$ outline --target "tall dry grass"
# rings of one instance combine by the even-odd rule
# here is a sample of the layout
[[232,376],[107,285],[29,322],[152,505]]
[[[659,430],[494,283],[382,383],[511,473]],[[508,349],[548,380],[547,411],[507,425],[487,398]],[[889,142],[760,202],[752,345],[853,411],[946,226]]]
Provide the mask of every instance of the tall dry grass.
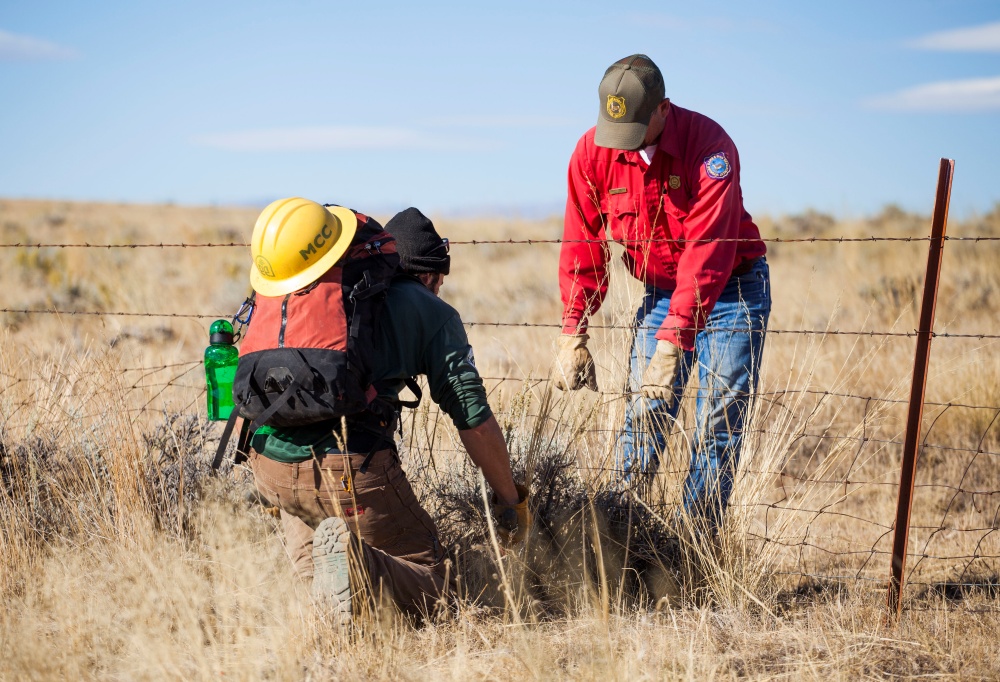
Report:
[[[0,386],[0,678],[228,679],[376,678],[489,679],[514,676],[565,679],[956,677],[986,678],[998,676],[997,518],[1000,393],[994,339],[937,339],[934,348],[927,415],[914,512],[907,609],[898,629],[883,624],[884,582],[905,405],[880,399],[906,400],[913,343],[906,338],[779,334],[769,336],[761,389],[726,523],[718,541],[672,541],[663,529],[685,472],[694,416],[683,410],[650,497],[625,511],[608,502],[629,340],[627,327],[638,301],[639,289],[617,268],[609,298],[596,323],[624,328],[593,332],[602,394],[553,395],[545,384],[556,328],[471,327],[470,336],[519,472],[533,482],[540,520],[526,547],[498,563],[482,510],[482,487],[452,427],[428,404],[408,417],[403,444],[404,462],[452,548],[460,580],[458,603],[419,628],[384,614],[345,634],[316,613],[287,563],[274,520],[248,497],[252,484],[242,469],[211,478],[207,467],[218,429],[202,422],[200,359],[208,321],[5,313]],[[241,248],[112,250],[5,249],[3,309],[230,314],[246,293],[247,253]],[[915,328],[925,242],[770,245],[774,298],[773,330],[908,330]],[[255,210],[120,206],[0,201],[3,242],[241,242],[248,237]],[[443,294],[470,321],[559,322],[555,246],[457,246]],[[938,310],[938,332],[997,334],[996,244],[948,242]],[[816,214],[761,221],[765,236],[922,235],[928,221],[890,208],[871,219],[841,222]],[[559,222],[439,221],[439,230],[453,239],[557,238]],[[1000,234],[1000,212],[951,225],[951,235]]]

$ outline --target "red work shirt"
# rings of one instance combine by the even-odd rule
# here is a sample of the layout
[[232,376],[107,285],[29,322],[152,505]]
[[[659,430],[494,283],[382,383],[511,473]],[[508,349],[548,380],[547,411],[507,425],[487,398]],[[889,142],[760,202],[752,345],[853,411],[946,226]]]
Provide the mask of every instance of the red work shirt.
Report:
[[594,145],[594,127],[581,137],[569,162],[569,187],[560,260],[560,288],[564,307],[563,334],[573,334],[585,332],[588,317],[599,309],[608,289],[607,264],[610,253],[607,240],[617,241],[626,248],[623,260],[635,278],[663,290],[673,290],[669,313],[656,336],[691,351],[697,330],[702,328],[736,266],[766,253],[758,229],[744,208],[739,180],[740,166],[737,148],[721,126],[707,117],[671,104],[659,144],[648,166],[637,151],[614,150]]

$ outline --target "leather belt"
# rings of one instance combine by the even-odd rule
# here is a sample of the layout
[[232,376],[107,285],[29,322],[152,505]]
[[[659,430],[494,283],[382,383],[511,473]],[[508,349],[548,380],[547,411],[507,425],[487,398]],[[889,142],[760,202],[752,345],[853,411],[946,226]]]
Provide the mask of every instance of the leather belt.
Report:
[[732,276],[741,276],[750,272],[756,263],[760,260],[760,256],[745,261],[733,269]]

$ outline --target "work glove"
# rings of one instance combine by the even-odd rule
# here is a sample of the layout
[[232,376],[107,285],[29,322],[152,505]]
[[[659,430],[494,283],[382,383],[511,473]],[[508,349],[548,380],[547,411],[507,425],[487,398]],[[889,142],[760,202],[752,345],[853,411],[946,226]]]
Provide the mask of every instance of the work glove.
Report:
[[529,500],[529,492],[527,487],[522,485],[515,485],[520,501],[515,505],[499,504],[495,492],[492,499],[492,511],[496,524],[496,528],[501,544],[505,547],[511,547],[523,541],[526,537],[530,528],[532,519],[528,506]]
[[674,385],[679,374],[684,355],[683,349],[666,340],[658,340],[655,352],[643,375],[641,388],[641,392],[644,397],[651,400],[662,400],[671,408],[676,399]]
[[577,390],[584,386],[595,392],[598,390],[594,361],[586,345],[589,338],[588,334],[570,335],[565,334],[560,336],[558,344],[559,348],[555,370],[556,374],[555,385],[559,390]]

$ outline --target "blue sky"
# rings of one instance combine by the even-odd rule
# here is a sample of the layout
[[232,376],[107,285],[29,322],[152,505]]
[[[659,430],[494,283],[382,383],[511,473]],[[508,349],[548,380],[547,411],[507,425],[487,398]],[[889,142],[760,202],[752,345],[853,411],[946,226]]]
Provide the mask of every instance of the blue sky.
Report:
[[643,51],[659,63],[672,101],[712,117],[725,127],[740,148],[745,201],[751,213],[789,213],[814,208],[848,216],[870,213],[891,202],[928,213],[940,156],[957,159],[952,214],[984,213],[1000,199],[1000,5],[995,0],[657,3],[561,2],[445,3],[335,2],[35,2],[0,3],[0,196],[197,204],[264,203],[279,196],[300,195],[378,213],[413,204],[429,212],[561,211],[567,160],[578,137],[597,120],[597,84],[610,62]]

